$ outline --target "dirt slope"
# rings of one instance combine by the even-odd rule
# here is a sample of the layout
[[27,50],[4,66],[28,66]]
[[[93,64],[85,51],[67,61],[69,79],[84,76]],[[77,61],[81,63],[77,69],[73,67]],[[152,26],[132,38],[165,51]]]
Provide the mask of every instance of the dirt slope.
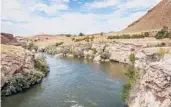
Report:
[[162,0],[159,4],[147,12],[147,14],[142,17],[138,20],[129,25],[126,29],[123,30],[123,32],[134,32],[151,31],[156,31],[160,29],[165,25],[165,26],[169,27],[170,30],[171,28],[171,0]]

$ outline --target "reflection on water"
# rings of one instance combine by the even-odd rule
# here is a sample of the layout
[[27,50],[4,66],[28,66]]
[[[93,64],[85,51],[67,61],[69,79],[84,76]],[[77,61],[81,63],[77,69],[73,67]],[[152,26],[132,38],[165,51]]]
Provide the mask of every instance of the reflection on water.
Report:
[[47,77],[43,79],[42,83],[34,86],[28,90],[22,93],[5,98],[2,102],[2,107],[123,107],[123,104],[121,100],[121,88],[123,84],[124,84],[126,80],[124,74],[125,70],[126,72],[126,68],[123,64],[113,63],[112,62],[106,63],[95,63],[91,61],[80,59],[69,59],[65,58],[61,59],[58,59],[52,56],[46,56],[47,58],[48,63],[50,67],[50,71]]

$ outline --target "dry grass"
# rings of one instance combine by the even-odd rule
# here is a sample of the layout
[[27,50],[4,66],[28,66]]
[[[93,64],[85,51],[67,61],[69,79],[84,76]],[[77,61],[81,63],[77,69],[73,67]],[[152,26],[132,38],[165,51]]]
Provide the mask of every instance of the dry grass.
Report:
[[24,55],[24,49],[22,47],[18,46],[9,45],[5,45],[1,44],[1,54],[4,53],[5,53],[10,56],[19,56]]

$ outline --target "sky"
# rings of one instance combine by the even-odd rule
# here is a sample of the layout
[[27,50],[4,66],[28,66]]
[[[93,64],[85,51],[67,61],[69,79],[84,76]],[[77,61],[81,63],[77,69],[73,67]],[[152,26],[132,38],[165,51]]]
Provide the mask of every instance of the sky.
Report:
[[19,36],[26,36],[45,33],[46,34],[77,34],[81,32],[87,34],[97,33],[102,32],[119,31],[125,28],[130,24],[142,16],[150,9],[160,2],[160,0],[1,0],[1,16],[0,14],[1,22],[1,32],[5,32],[12,33]]

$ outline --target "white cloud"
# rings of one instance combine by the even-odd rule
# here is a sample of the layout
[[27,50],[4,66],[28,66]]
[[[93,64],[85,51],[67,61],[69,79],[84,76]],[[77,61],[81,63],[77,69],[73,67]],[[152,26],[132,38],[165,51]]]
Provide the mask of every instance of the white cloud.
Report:
[[36,4],[34,7],[33,5],[32,11],[42,11],[46,13],[47,14],[52,15],[56,14],[59,10],[67,10],[68,8],[69,7],[65,4],[59,4],[55,5],[57,4],[50,5],[40,3]]
[[[50,18],[42,17],[33,13],[32,14],[33,9],[37,10],[42,9],[41,11],[44,11],[49,14],[54,14],[57,12],[56,11],[65,9],[67,9],[61,6],[61,7],[57,4],[62,4],[66,5],[70,1],[68,0],[59,0],[53,5],[47,5],[38,3],[33,0],[27,1],[23,3],[18,1],[19,0],[2,0],[2,14],[1,18],[6,20],[7,21],[2,21],[2,31],[12,33],[16,35],[20,35],[23,36],[41,33],[57,34],[60,33],[70,33],[75,34],[80,32],[87,33],[107,32],[112,31],[116,31],[120,30],[124,28],[129,24],[134,21],[145,13],[146,12],[139,12],[133,13],[129,15],[126,17],[121,17],[122,15],[122,9],[120,9],[110,14],[105,15],[103,14],[84,13],[76,12],[67,12],[59,14],[54,17]],[[24,23],[17,23],[21,21],[24,21]],[[113,1],[115,0],[111,0],[109,1]]]
[[92,9],[101,8],[109,7],[110,6],[114,6],[120,2],[119,0],[104,0],[102,1],[95,1],[91,3],[87,3],[86,2],[85,7]]
[[126,2],[121,4],[121,5],[118,7],[127,9],[134,8],[150,8],[154,6],[160,2],[162,0],[129,0]]

